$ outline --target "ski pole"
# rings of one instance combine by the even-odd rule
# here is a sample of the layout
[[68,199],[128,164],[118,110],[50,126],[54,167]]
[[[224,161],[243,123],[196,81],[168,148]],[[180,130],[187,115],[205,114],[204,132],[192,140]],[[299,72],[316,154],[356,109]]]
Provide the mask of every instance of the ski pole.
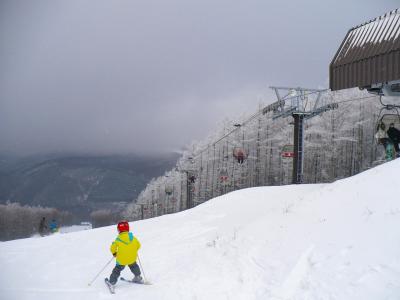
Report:
[[143,267],[142,263],[141,262],[139,254],[138,255],[138,261],[140,266],[140,270],[141,269],[143,274],[144,282],[148,282],[147,281]]
[[104,270],[111,262],[114,258],[113,256],[102,269],[94,278],[89,284],[88,282],[88,286],[90,286],[97,278]]

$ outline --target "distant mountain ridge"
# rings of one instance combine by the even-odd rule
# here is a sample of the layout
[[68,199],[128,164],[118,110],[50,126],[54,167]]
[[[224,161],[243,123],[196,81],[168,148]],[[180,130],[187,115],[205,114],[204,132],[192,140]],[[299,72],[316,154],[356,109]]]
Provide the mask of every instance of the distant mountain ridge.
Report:
[[69,211],[83,219],[88,217],[91,211],[106,208],[115,210],[136,198],[141,191],[152,178],[162,175],[165,171],[170,169],[175,165],[179,155],[174,153],[152,156],[135,155],[81,156],[36,156],[19,159],[7,157],[0,157],[0,203],[13,202],[37,206],[47,206]]

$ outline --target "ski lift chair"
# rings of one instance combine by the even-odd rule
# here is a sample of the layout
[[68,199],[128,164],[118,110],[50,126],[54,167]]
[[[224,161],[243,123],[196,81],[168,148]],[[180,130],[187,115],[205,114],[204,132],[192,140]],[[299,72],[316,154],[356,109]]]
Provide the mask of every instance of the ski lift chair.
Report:
[[189,182],[191,183],[195,183],[196,179],[196,176],[193,174],[192,173],[189,177]]
[[166,186],[165,188],[165,192],[168,196],[172,195],[173,192],[173,188],[170,186]]
[[377,125],[384,124],[385,124],[386,129],[388,129],[390,125],[390,124],[394,124],[395,128],[399,129],[400,131],[400,116],[399,114],[395,114],[389,113],[391,114],[383,114],[379,119]]
[[222,169],[219,174],[220,183],[223,184],[228,184],[229,178],[229,177],[228,173],[226,169]]
[[243,148],[236,147],[233,151],[233,155],[236,159],[239,164],[243,164],[244,160],[247,158],[247,154]]
[[282,152],[281,154],[282,158],[293,158],[294,156],[294,146],[291,144],[287,144],[282,147]]
[[[379,129],[383,124],[385,133],[389,130],[390,125],[393,124],[396,129],[400,131],[400,116],[396,108],[396,114],[392,113],[386,113],[379,117],[376,125],[376,129],[377,133]],[[380,145],[384,146],[385,152],[385,159],[381,159],[378,161],[382,161],[384,160],[386,161],[394,159],[399,155],[399,152],[396,153],[395,149],[398,149],[398,144],[394,145],[392,140],[389,137],[388,139],[384,138],[384,139],[378,139],[376,145]],[[386,139],[386,141],[381,141],[385,139]]]

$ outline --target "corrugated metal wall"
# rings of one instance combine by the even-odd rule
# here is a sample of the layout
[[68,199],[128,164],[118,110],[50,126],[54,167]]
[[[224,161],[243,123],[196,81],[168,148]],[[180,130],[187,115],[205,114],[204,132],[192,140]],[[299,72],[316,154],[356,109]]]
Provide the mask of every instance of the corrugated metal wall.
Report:
[[380,83],[397,80],[400,80],[400,11],[397,9],[366,23],[351,29],[347,34],[330,65],[330,86],[331,90],[336,90],[357,87],[366,87],[372,84]]

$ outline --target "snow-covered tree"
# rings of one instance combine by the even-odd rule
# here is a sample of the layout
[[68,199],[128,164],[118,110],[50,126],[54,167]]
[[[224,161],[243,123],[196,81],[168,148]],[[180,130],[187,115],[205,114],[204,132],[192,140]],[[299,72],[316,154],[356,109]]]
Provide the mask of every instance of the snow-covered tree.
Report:
[[[239,189],[257,186],[290,184],[292,175],[292,159],[281,156],[284,148],[293,146],[293,121],[291,116],[273,119],[270,113],[263,116],[261,106],[253,116],[243,116],[235,121],[224,119],[214,132],[202,141],[193,142],[182,155],[174,169],[157,178],[153,179],[134,201],[128,207],[126,217],[133,220],[158,216],[183,210],[204,202],[214,197]],[[355,174],[370,167],[376,159],[377,151],[374,135],[379,107],[378,98],[357,90],[353,89],[337,92],[328,92],[323,95],[324,103],[338,103],[339,107],[305,121],[304,149],[304,183],[329,182]]]

